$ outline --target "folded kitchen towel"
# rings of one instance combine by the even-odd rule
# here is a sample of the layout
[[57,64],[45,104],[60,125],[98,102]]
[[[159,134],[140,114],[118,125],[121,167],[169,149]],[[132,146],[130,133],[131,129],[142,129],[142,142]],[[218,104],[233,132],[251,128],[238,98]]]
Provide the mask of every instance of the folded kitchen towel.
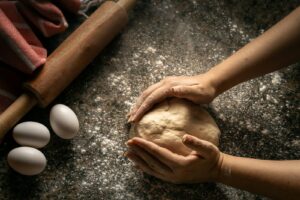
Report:
[[[63,14],[59,8],[51,2],[46,0],[24,0],[16,1],[0,0],[0,60],[21,71],[28,74],[32,73],[38,67],[45,63],[47,55],[47,51],[43,46],[32,30],[29,25],[33,26],[40,31],[46,38],[62,32],[69,26]],[[80,0],[62,0],[60,1],[53,1],[63,8],[74,13],[78,13],[80,6]]]

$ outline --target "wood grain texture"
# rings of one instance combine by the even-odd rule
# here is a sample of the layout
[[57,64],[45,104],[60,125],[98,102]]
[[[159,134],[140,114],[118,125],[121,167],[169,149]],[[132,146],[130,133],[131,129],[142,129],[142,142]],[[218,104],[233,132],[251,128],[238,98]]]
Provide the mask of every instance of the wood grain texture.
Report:
[[0,115],[0,140],[4,137],[7,132],[21,119],[25,114],[33,108],[36,104],[37,103],[36,98],[31,95],[24,93]]
[[100,52],[122,29],[127,23],[128,19],[126,10],[118,4],[110,1],[107,1],[98,9],[76,30],[51,54],[44,66],[37,76],[25,84],[25,87],[36,95],[38,101],[41,106],[45,107],[63,91],[81,72]]
[[46,63],[39,72],[30,80],[23,85],[29,91],[30,95],[26,93],[22,95],[7,109],[0,116],[0,140],[18,121],[38,103],[40,106],[45,107],[53,100],[73,81],[104,48],[122,29],[126,24],[128,20],[127,11],[133,7],[135,0],[121,0],[120,4],[110,1],[104,3],[76,30],[48,57]]

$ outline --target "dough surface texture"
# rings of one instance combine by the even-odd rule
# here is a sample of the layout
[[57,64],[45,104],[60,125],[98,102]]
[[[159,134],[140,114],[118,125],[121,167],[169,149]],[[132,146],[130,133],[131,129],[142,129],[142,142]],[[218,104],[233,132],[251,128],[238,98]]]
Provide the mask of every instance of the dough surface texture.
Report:
[[199,105],[187,100],[176,98],[170,98],[156,105],[153,109],[146,113],[140,121],[131,126],[130,137],[140,137],[153,142],[160,146],[164,147],[175,153],[182,155],[188,155],[192,150],[185,146],[182,142],[182,138],[184,134],[189,134],[204,140],[209,141],[218,146],[219,142],[220,131],[214,120],[207,111],[206,111]]

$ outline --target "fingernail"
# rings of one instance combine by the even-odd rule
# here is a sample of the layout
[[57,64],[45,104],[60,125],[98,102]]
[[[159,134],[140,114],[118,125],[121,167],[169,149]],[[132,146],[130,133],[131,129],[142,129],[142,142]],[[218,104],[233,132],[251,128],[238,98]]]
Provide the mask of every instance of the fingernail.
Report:
[[188,137],[187,139],[188,135],[186,134],[184,135],[183,135],[182,139],[183,141],[187,141]]
[[131,139],[125,142],[125,144],[126,146],[130,146],[132,143],[132,139]]
[[136,119],[136,115],[135,113],[132,117],[131,115],[131,120],[133,123]]
[[182,138],[182,142],[186,142],[186,137],[184,135]]
[[185,142],[192,143],[193,142],[192,137],[191,139],[188,135],[184,135],[182,141]]
[[131,116],[128,121],[130,123],[134,122],[133,121],[133,117],[135,117],[131,115]]

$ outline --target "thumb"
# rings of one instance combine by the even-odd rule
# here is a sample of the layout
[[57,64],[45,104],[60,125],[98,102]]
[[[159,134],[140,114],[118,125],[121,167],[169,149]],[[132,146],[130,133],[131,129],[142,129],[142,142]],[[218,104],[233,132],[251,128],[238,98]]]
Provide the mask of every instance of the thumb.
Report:
[[219,152],[219,149],[215,145],[210,142],[203,140],[200,139],[190,135],[187,134],[183,136],[182,141],[184,145],[193,150],[197,152],[198,154],[207,159],[218,156]]

